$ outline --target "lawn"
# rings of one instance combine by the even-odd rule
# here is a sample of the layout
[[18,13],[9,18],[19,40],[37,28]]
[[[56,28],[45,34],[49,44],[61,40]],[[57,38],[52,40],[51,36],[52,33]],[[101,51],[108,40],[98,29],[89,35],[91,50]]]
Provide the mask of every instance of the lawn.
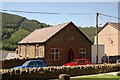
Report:
[[77,78],[73,78],[70,80],[120,80],[120,75],[119,77],[115,75],[109,75],[105,74],[105,75],[91,76],[90,76],[86,77],[88,76],[84,77]]

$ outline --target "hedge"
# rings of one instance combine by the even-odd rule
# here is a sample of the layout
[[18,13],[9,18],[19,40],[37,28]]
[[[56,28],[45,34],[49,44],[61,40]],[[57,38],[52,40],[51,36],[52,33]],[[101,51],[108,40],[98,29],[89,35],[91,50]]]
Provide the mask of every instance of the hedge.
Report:
[[74,66],[70,67],[60,66],[51,66],[40,68],[36,68],[20,69],[2,69],[0,70],[0,74],[2,74],[2,78],[6,80],[7,79],[11,80],[10,79],[14,80],[17,79],[21,80],[21,79],[25,80],[29,79],[30,80],[37,79],[42,80],[40,79],[44,80],[56,78],[59,78],[57,77],[61,74],[69,74],[71,76],[86,75],[94,74],[103,73],[116,71],[120,71],[120,64],[100,64],[96,65],[88,65]]
[[1,68],[3,69],[8,69],[18,66],[22,65],[24,63],[29,60],[45,60],[42,58],[21,58],[23,59],[17,58],[13,58],[15,59],[8,59],[0,61],[0,64],[2,64],[2,67],[1,67],[0,66],[0,70]]

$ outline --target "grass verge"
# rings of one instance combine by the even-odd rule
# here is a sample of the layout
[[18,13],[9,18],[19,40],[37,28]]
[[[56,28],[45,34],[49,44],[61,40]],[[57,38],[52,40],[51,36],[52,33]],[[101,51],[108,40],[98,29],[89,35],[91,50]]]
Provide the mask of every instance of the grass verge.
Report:
[[70,80],[120,80],[120,76],[115,75],[111,75],[105,74],[106,75],[102,75],[92,76],[88,76],[77,78],[73,78]]

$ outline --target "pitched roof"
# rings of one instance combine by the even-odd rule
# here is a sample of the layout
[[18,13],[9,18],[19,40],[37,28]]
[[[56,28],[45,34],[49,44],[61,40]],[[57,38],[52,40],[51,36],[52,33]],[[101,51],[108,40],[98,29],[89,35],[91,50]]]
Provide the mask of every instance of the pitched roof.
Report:
[[115,28],[120,31],[120,23],[110,22],[108,23],[113,26]]
[[107,22],[102,28],[101,30],[100,28],[100,31],[98,33],[102,31],[108,24],[115,28],[116,29],[120,31],[120,23],[112,22]]
[[56,26],[52,27],[43,28],[41,29],[37,29],[30,34],[22,40],[19,42],[19,44],[24,43],[42,43],[46,41],[51,37],[54,35],[60,30],[69,24],[71,22],[67,22],[67,23],[60,24]]
[[[75,26],[72,22],[68,22],[66,23],[60,24],[56,26],[39,29],[37,29],[30,34],[22,40],[18,43],[20,44],[29,43],[44,43],[45,42],[57,33],[62,29],[67,26],[67,25],[71,23]],[[87,40],[91,43],[92,43],[79,29],[77,26],[76,28],[80,31],[81,35],[82,33],[84,37],[86,37]]]

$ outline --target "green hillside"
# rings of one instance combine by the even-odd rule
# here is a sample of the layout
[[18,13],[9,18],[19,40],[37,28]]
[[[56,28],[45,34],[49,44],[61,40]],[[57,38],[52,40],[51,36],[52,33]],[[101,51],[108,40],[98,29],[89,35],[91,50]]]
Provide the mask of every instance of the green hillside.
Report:
[[[2,48],[4,50],[15,50],[19,41],[26,37],[26,36],[36,29],[45,28],[45,27],[49,27],[50,25],[43,23],[41,23],[36,20],[28,20],[27,18],[20,16],[6,13],[0,13],[0,15],[2,14],[2,36],[1,34],[2,38],[2,45],[3,43]],[[96,33],[96,28],[94,27],[83,27],[85,28],[80,28],[80,29],[93,43],[93,39]]]
[[[85,28],[80,28],[81,31],[93,42],[94,42],[94,38],[96,34],[96,27],[83,27]],[[103,28],[101,27],[99,27],[98,30],[99,31]]]
[[17,46],[17,43],[25,37],[30,33],[36,29],[45,28],[45,27],[49,27],[50,25],[43,23],[41,23],[35,20],[29,20],[26,18],[21,16],[5,13],[0,13],[1,16],[2,14],[2,45],[3,43],[2,48],[4,50],[15,50]]

